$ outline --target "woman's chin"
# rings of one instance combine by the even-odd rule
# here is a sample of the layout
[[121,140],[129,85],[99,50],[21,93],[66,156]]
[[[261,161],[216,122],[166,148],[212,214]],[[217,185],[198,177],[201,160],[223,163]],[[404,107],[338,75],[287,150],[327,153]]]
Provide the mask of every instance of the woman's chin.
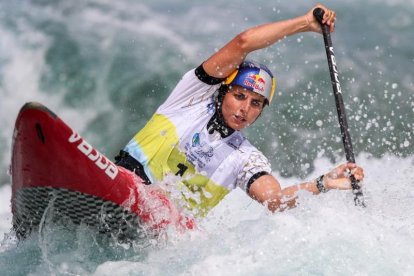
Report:
[[232,123],[228,125],[230,126],[229,127],[235,130],[239,131],[245,128],[246,126],[246,124],[244,123]]

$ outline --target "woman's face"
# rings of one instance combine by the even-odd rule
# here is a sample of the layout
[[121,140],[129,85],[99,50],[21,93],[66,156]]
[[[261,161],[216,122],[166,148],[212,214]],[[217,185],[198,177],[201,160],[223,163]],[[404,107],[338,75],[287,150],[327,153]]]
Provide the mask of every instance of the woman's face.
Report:
[[235,85],[231,87],[224,97],[222,104],[222,112],[225,123],[231,128],[235,130],[241,130],[255,122],[258,117],[261,113],[263,109],[266,98],[254,92],[252,92],[240,86]]

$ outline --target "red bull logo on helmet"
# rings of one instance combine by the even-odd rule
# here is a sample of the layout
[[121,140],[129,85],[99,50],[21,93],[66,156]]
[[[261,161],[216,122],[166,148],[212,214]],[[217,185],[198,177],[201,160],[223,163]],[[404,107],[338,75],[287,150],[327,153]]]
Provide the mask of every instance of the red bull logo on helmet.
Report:
[[243,82],[246,86],[250,87],[255,91],[265,92],[265,87],[266,83],[265,79],[260,76],[261,75],[255,74],[248,74],[244,80]]
[[229,75],[224,83],[228,85],[238,85],[257,93],[265,97],[270,103],[272,100],[275,88],[275,80],[271,72],[266,66],[262,65],[249,61],[244,61],[239,67],[239,68]]

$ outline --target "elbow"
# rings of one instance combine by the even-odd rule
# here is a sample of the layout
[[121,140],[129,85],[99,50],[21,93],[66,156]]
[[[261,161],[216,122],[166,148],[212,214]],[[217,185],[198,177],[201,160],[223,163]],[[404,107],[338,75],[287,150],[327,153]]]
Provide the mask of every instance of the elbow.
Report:
[[247,30],[237,35],[235,38],[236,43],[239,49],[243,52],[247,54],[248,53],[251,51],[252,51],[252,42],[250,32],[251,31]]

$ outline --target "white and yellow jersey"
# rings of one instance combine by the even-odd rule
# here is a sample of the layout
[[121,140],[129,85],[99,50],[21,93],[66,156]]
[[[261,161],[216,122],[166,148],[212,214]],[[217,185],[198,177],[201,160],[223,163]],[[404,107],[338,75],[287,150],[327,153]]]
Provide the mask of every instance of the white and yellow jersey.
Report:
[[[210,85],[197,77],[194,69],[185,74],[167,99],[158,109],[143,129],[136,134],[127,145],[124,150],[142,164],[147,175],[152,183],[161,181],[168,175],[181,175],[182,182],[186,187],[186,192],[180,193],[185,201],[185,207],[191,210],[198,215],[204,215],[221,200],[233,189],[239,186],[244,190],[248,189],[248,184],[251,177],[256,174],[262,172],[270,173],[271,171],[269,163],[262,153],[249,143],[240,131],[236,131],[227,137],[223,138],[218,135],[208,133],[206,126],[215,111],[214,94],[221,83]],[[180,186],[176,189],[182,190]]]

